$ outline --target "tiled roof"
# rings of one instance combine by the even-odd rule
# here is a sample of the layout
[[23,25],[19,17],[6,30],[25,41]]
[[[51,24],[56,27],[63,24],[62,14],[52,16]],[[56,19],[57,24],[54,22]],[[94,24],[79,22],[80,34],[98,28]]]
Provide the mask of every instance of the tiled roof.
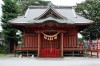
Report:
[[[32,24],[37,23],[41,23],[49,20],[53,20],[58,22],[61,23],[74,24],[78,24],[76,23],[80,24],[82,23],[83,25],[84,23],[87,24],[85,23],[91,24],[93,21],[87,19],[83,17],[76,14],[73,7],[69,6],[51,6],[53,7],[47,6],[29,6],[29,7],[26,12],[25,15],[17,18],[9,21],[11,23],[34,23]],[[55,12],[60,13],[57,15],[60,15],[68,19],[59,19],[51,17],[47,17],[43,19],[37,19],[36,21],[36,17],[37,18],[43,14],[43,13],[47,13],[45,12],[49,9],[52,8]]]

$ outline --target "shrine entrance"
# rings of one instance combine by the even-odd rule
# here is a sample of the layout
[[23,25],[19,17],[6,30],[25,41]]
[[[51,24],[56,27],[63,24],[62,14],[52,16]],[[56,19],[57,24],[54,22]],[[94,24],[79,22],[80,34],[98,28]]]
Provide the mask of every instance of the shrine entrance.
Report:
[[54,32],[56,33],[42,33],[41,42],[40,55],[40,57],[60,57],[61,53],[60,52],[61,43],[60,45],[60,33],[58,32]]

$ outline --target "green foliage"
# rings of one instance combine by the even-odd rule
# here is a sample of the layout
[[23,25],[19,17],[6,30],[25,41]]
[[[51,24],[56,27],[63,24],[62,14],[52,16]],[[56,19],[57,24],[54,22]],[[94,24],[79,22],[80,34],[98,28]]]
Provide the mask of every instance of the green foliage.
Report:
[[20,5],[21,10],[21,14],[24,14],[26,10],[28,7],[29,6],[34,5],[38,6],[42,5],[46,5],[50,2],[49,1],[39,0],[13,0],[19,5]]
[[38,0],[2,0],[4,1],[4,5],[2,5],[2,10],[3,14],[2,19],[2,25],[4,38],[7,50],[9,50],[11,45],[11,44],[15,44],[13,43],[17,41],[17,37],[16,34],[17,30],[12,27],[8,22],[10,20],[15,18],[19,15],[25,14],[24,13],[28,7],[28,6],[33,5],[47,5],[48,3],[48,1]]
[[[14,1],[10,0],[3,0],[4,4],[3,6],[2,4],[2,10],[3,14],[2,19],[2,25],[4,38],[5,44],[9,46],[5,46],[8,48],[9,47],[11,46],[7,44],[10,44],[16,41],[16,32],[17,30],[12,27],[8,22],[10,20],[15,18],[19,15],[20,11],[19,7]],[[8,50],[9,49],[7,49],[7,50]]]
[[2,44],[0,44],[0,54],[6,54],[7,53],[6,50],[6,46]]
[[91,25],[91,26],[84,30],[80,32],[83,36],[85,40],[86,39],[92,39],[90,40],[95,39],[96,39],[96,36],[100,37],[100,26],[99,28],[100,24],[100,0],[86,0],[86,1],[79,4],[77,4],[76,8],[76,12],[80,15],[84,17],[93,21],[95,22]]

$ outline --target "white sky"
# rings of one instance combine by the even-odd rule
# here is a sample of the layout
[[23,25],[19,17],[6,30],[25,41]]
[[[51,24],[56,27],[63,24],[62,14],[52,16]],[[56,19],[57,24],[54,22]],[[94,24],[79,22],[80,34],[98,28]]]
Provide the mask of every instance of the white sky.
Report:
[[[47,1],[51,1],[54,5],[58,5],[69,6],[75,6],[77,4],[75,3],[80,3],[86,0],[45,0]],[[0,17],[2,15],[1,4],[3,4],[2,0],[0,0]],[[82,37],[82,36],[78,34],[78,37]],[[1,31],[1,26],[0,29]]]
[[[2,0],[0,0],[0,26],[1,24],[1,17],[2,13],[1,4],[3,3]],[[0,33],[2,30],[1,25],[0,27]]]
[[75,6],[77,4],[75,3],[80,3],[86,0],[45,0],[47,1],[51,1],[54,5],[58,5],[71,6]]
[[0,0],[0,17],[2,13],[1,7],[2,2],[3,4],[2,0]]

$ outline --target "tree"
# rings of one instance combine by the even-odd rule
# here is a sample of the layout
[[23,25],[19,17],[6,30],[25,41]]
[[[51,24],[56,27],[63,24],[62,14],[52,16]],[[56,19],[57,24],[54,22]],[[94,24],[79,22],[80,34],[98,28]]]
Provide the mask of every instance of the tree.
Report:
[[[2,10],[3,14],[2,19],[2,25],[4,38],[7,50],[8,54],[11,50],[10,48],[14,45],[14,43],[16,40],[16,32],[17,30],[11,27],[13,26],[9,25],[8,21],[17,17],[20,12],[19,6],[13,1],[11,0],[3,0],[4,4],[3,6],[2,4]],[[12,49],[13,49],[13,48],[12,47]]]
[[51,1],[38,0],[14,0],[19,6],[20,4],[21,10],[21,14],[24,14],[26,10],[28,7],[28,6],[33,5],[34,5],[38,6],[43,5],[41,6],[46,5]]
[[24,13],[28,7],[28,6],[33,5],[47,5],[49,1],[37,0],[2,0],[4,1],[4,5],[2,5],[2,10],[3,14],[2,19],[2,25],[4,37],[5,42],[7,50],[9,50],[6,52],[10,52],[14,47],[13,48],[14,42],[18,41],[17,40],[16,34],[17,30],[12,27],[8,22],[10,20],[15,18],[19,15],[25,14]]
[[85,40],[86,39],[92,39],[90,40],[95,39],[96,39],[97,34],[98,35],[100,39],[100,26],[99,28],[100,24],[100,0],[86,0],[86,1],[79,4],[77,4],[76,8],[75,8],[77,13],[82,16],[95,22],[91,25],[91,26],[84,30],[80,32],[83,36]]

